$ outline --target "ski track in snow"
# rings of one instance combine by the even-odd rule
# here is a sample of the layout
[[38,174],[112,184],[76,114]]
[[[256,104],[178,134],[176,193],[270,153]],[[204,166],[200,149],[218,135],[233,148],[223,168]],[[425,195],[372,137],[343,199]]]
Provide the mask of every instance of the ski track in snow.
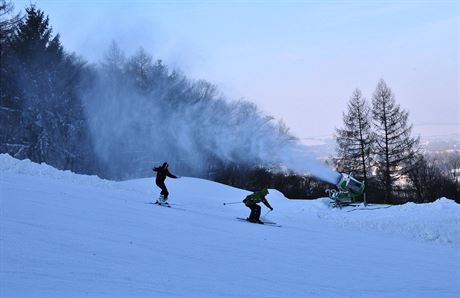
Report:
[[242,204],[223,206],[223,202],[241,201],[249,192],[193,177],[166,181],[171,194],[170,201],[186,211],[149,204],[159,195],[152,178],[115,182],[55,169],[49,166],[34,164],[27,160],[19,161],[2,153],[0,160],[0,297],[219,297],[223,296],[242,297],[460,297],[460,206],[445,197],[431,204],[408,204],[382,209],[348,211],[328,208],[326,198],[310,201],[289,201],[274,189],[267,197],[274,209],[266,218],[283,226],[279,229],[237,221],[235,216],[247,216],[249,210]]

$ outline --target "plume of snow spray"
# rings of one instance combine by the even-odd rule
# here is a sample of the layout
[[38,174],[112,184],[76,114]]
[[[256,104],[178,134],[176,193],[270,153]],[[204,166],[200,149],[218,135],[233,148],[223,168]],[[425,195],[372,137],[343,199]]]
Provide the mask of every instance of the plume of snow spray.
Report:
[[217,93],[209,83],[188,81],[184,77],[158,74],[158,69],[150,71],[158,76],[152,78],[155,88],[147,92],[140,92],[135,80],[120,69],[104,67],[100,69],[92,88],[82,95],[97,153],[106,164],[111,176],[121,178],[138,177],[148,175],[153,164],[168,161],[173,167],[181,167],[183,174],[205,175],[213,161],[217,160],[239,164],[283,167],[301,174],[309,174],[327,182],[336,183],[339,175],[311,156],[305,147],[297,144],[284,126],[273,122],[273,118],[263,115],[254,104],[242,101],[228,101]]
[[285,165],[289,169],[301,175],[309,174],[321,180],[335,185],[337,183],[341,176],[340,174],[332,170],[323,163],[315,158],[311,155],[306,147],[298,144],[291,144],[291,146],[285,148],[281,158],[280,157],[280,162]]

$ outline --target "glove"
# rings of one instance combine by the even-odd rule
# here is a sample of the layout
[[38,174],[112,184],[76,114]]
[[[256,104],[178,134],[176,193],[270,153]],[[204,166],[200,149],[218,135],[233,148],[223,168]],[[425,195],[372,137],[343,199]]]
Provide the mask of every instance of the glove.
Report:
[[273,209],[274,208],[270,207],[270,210],[273,211]]

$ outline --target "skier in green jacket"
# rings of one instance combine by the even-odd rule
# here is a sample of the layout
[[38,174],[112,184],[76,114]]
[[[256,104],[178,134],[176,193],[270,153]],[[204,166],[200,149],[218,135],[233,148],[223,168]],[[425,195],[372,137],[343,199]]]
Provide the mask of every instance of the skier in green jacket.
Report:
[[263,222],[259,219],[261,211],[261,207],[257,204],[261,202],[271,210],[273,210],[273,209],[270,205],[265,197],[269,193],[267,189],[265,188],[261,190],[253,193],[253,194],[247,196],[243,201],[243,202],[247,207],[251,209],[251,212],[247,220],[253,223],[258,223],[263,224]]

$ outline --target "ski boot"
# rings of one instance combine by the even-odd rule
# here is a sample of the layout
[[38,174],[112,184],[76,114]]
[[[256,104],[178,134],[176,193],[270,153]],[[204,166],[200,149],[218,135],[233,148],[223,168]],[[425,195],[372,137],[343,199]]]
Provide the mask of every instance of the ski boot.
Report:
[[164,205],[170,205],[166,202],[167,198],[165,199],[164,195],[160,195],[155,204]]
[[248,217],[247,220],[248,221],[252,223],[265,224],[261,221],[259,220],[261,219],[257,219]]

